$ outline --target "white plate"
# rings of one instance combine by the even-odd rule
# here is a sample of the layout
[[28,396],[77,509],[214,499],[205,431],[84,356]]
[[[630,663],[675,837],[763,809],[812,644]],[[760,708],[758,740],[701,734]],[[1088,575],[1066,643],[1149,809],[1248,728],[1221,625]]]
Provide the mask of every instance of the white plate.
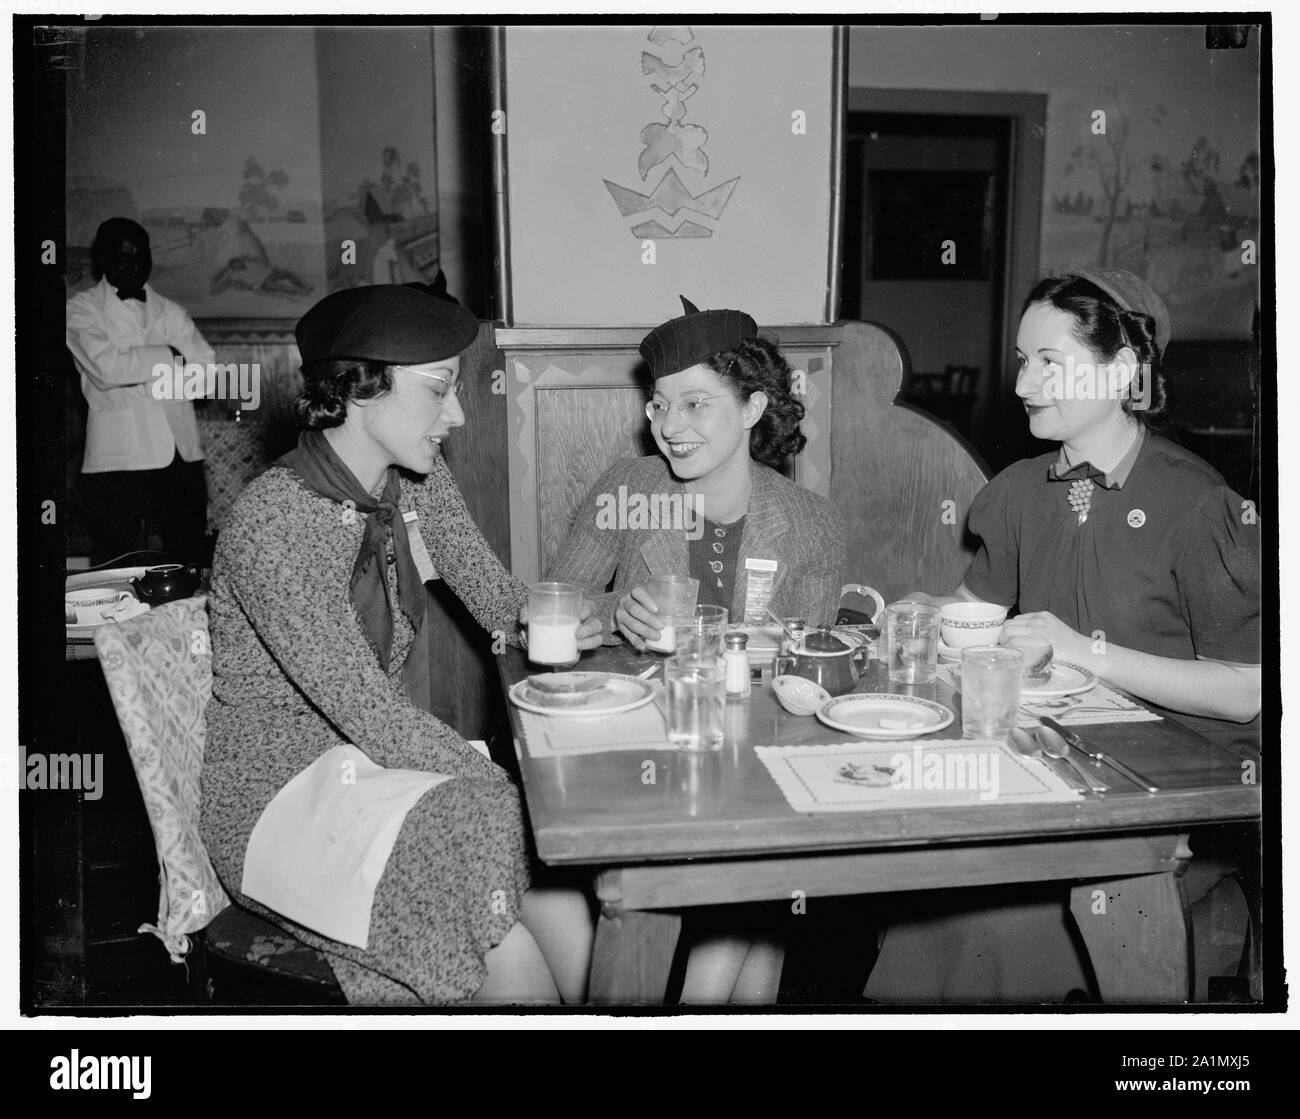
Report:
[[[143,566],[106,569],[98,571],[81,571],[68,574],[65,581],[65,591],[70,591],[94,587],[106,587],[115,590],[132,590],[129,582],[130,578],[142,578],[148,568]],[[110,624],[109,619],[98,623],[83,625],[65,625],[65,640],[69,642],[87,642],[93,640],[94,633],[101,625]]]
[[1022,701],[1032,701],[1032,699],[1055,698],[1084,693],[1096,686],[1098,678],[1085,668],[1068,662],[1053,661],[1051,667],[1051,677],[1046,683],[1036,687],[1022,686]]
[[949,647],[941,641],[938,641],[938,655],[940,659],[951,662],[960,663],[962,654],[962,650]]
[[954,719],[954,712],[944,705],[918,697],[893,693],[856,693],[837,697],[823,704],[817,711],[817,718],[827,725],[862,738],[881,739],[907,739],[934,732],[950,725]]
[[523,689],[527,686],[528,680],[519,681],[509,689],[509,698],[521,709],[548,716],[574,716],[597,715],[606,716],[633,710],[650,702],[654,694],[654,687],[647,681],[640,680],[633,676],[598,672],[566,672],[546,674],[557,679],[586,679],[594,677],[603,677],[602,687],[592,693],[586,704],[574,707],[551,707],[537,704],[523,698]]

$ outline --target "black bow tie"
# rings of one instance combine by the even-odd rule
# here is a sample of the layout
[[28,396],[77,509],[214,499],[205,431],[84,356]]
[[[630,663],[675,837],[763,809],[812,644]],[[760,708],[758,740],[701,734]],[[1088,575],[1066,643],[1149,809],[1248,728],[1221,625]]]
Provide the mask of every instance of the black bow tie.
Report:
[[135,291],[128,291],[120,288],[117,292],[119,299],[123,301],[134,299],[142,302],[146,302],[146,296],[142,288]]
[[1056,481],[1072,481],[1086,479],[1092,479],[1104,486],[1107,474],[1086,461],[1067,470],[1063,470],[1054,465],[1049,471],[1049,480]]

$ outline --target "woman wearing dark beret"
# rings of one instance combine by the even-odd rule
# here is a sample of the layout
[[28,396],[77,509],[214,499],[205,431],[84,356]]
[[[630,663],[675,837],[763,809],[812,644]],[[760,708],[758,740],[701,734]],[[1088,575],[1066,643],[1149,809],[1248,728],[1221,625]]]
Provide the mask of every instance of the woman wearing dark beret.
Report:
[[[792,392],[790,366],[749,315],[733,310],[699,311],[683,298],[686,313],[653,329],[639,347],[653,381],[653,394],[645,409],[660,455],[617,461],[592,486],[549,573],[549,578],[586,586],[607,629],[616,629],[639,651],[660,634],[662,624],[645,583],[651,575],[686,574],[699,580],[698,602],[726,607],[733,622],[766,623],[768,606],[784,617],[800,616],[813,625],[833,623],[841,590],[846,548],[843,520],[832,503],[784,478],[777,470],[806,444],[799,427],[805,409]],[[696,915],[688,929],[691,944],[681,1001],[775,1003],[783,959],[781,944],[767,932],[743,933],[734,911]],[[691,523],[672,523],[658,527],[609,526],[605,517],[610,495],[666,495],[699,516]]]
[[[214,674],[202,792],[202,834],[218,874],[229,893],[327,954],[349,1002],[577,1001],[583,998],[593,930],[586,902],[575,892],[531,889],[519,796],[503,771],[421,705],[428,682],[424,581],[444,578],[485,630],[517,645],[527,589],[503,568],[472,520],[439,451],[442,440],[465,422],[457,399],[460,353],[477,337],[477,322],[465,309],[412,288],[377,286],[340,291],[319,302],[296,327],[305,383],[298,405],[306,429],[297,448],[246,487],[221,535],[214,563],[212,611]],[[589,615],[578,630],[582,648],[599,645],[600,623]]]
[[[1034,436],[1061,444],[1050,453],[1013,464],[988,483],[972,505],[968,524],[981,545],[955,594],[930,599],[939,604],[963,599],[996,603],[1012,610],[1001,640],[1029,638],[1052,645],[1055,658],[1082,666],[1231,749],[1234,738],[1250,738],[1261,707],[1259,538],[1253,509],[1204,461],[1152,430],[1165,402],[1160,364],[1170,333],[1170,315],[1162,298],[1138,276],[1120,269],[1087,269],[1038,282],[1025,300],[1017,340],[1020,370],[1016,386]],[[1022,889],[987,893],[984,905],[926,898],[890,928],[866,994],[881,1001],[1060,1001],[1071,988],[1087,989],[1086,971],[1058,889],[1043,890],[1035,901]],[[1235,974],[1243,943],[1246,904],[1235,884],[1224,880],[1235,863],[1218,832],[1195,832],[1183,887],[1192,906],[1199,998],[1209,975]]]
[[[734,309],[699,311],[683,298],[687,313],[652,330],[639,347],[654,383],[646,411],[659,455],[615,462],[591,488],[550,571],[549,578],[581,584],[596,593],[598,615],[639,650],[660,634],[661,623],[644,582],[654,574],[689,575],[700,579],[699,603],[726,606],[733,622],[765,623],[769,604],[780,616],[798,616],[815,625],[834,622],[845,563],[845,535],[841,515],[829,501],[787,480],[777,470],[807,442],[799,427],[805,408],[791,392],[791,368],[773,344],[760,336],[753,318]],[[693,523],[610,531],[604,519],[609,495],[618,495],[622,486],[627,494],[678,496],[678,506],[700,516]]]

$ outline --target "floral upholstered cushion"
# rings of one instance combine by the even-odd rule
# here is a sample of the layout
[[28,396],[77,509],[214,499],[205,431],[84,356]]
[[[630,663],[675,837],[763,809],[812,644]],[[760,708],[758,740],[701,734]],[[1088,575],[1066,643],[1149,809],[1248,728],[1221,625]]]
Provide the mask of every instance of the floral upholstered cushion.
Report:
[[174,962],[180,962],[190,946],[186,934],[203,928],[231,904],[215,874],[199,834],[200,779],[205,742],[205,710],[213,686],[206,596],[162,604],[144,615],[101,627],[95,633],[96,649],[128,748],[154,835],[160,869],[160,906],[157,926],[143,925],[139,930],[155,933],[167,948]]

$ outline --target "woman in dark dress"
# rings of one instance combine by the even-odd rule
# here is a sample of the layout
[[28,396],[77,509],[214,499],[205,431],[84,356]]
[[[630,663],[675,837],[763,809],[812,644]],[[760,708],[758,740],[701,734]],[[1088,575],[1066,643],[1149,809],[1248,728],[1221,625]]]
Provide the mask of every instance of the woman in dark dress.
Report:
[[[1159,365],[1171,330],[1165,302],[1141,278],[1121,270],[1090,269],[1037,283],[1025,302],[1016,343],[1020,369],[1016,387],[1035,437],[1059,442],[1058,450],[1013,464],[988,483],[971,507],[970,528],[981,545],[956,593],[946,596],[913,595],[933,602],[986,601],[1010,608],[1002,639],[1033,638],[1051,644],[1056,658],[1079,665],[1220,742],[1250,735],[1260,712],[1260,556],[1256,512],[1204,461],[1150,429],[1165,403]],[[1063,903],[1010,901],[998,908],[973,909],[941,903],[929,918],[893,923],[866,993],[883,1001],[1056,1001],[1087,983]],[[1241,929],[1245,903],[1224,877],[1233,867],[1212,833],[1201,833],[1185,881],[1190,902],[1232,913]],[[1227,946],[1213,963],[1206,919],[1201,921],[1197,939],[1198,975],[1235,973],[1242,937],[1216,937]]]

